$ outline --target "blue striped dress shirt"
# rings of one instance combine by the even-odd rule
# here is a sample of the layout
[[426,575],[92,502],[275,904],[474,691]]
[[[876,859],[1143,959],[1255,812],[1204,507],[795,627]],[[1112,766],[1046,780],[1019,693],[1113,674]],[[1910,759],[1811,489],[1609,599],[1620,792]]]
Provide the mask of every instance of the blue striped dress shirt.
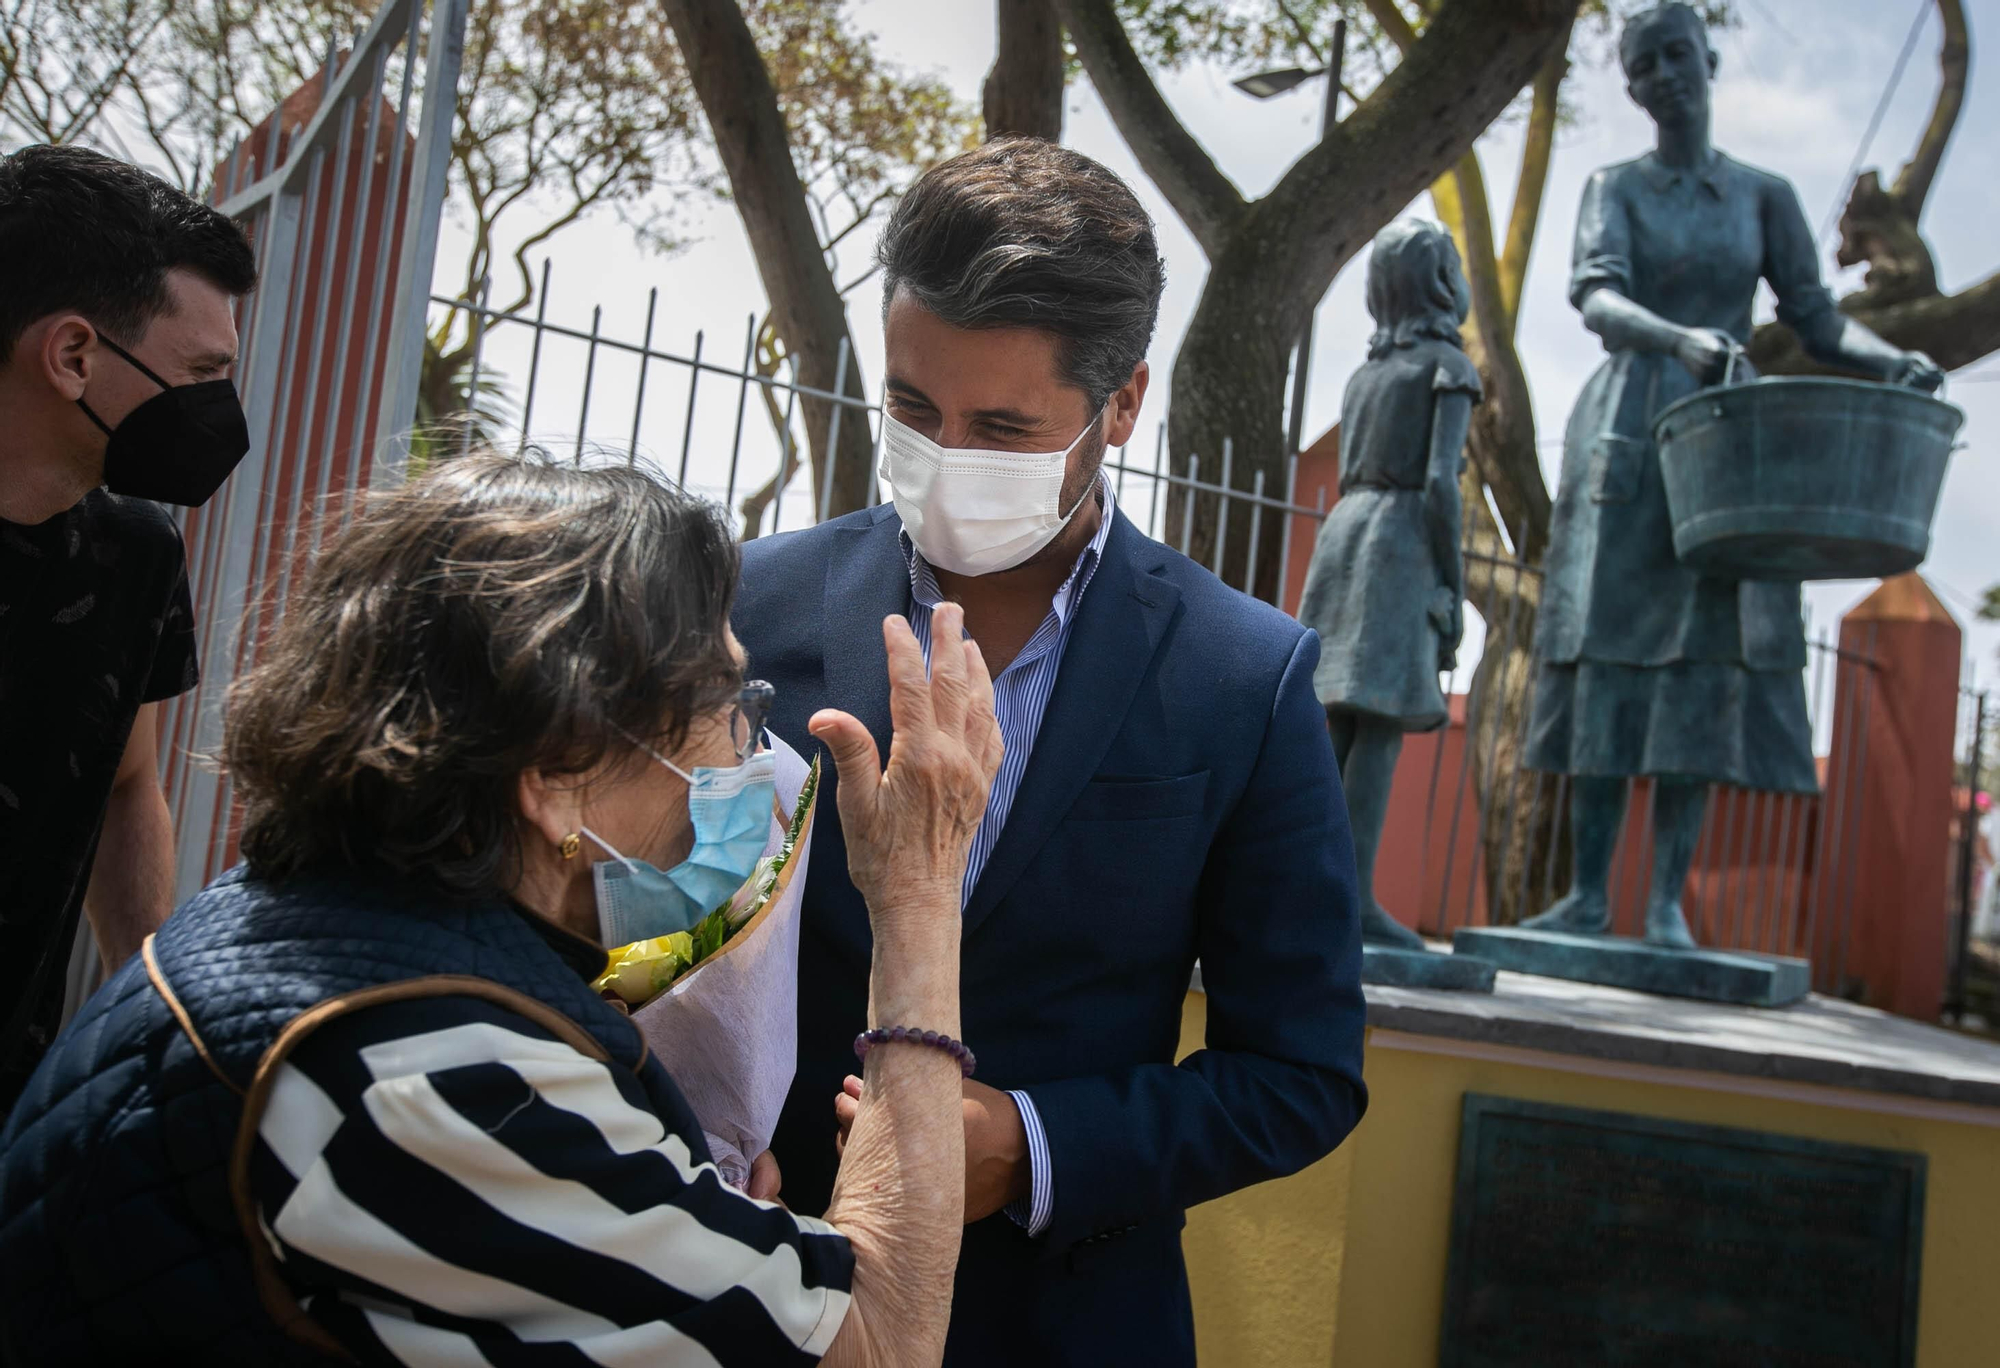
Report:
[[[1116,511],[1112,485],[1100,476],[1098,484],[1102,514],[1097,532],[1053,598],[1049,612],[1025,646],[994,681],[996,715],[1005,743],[1005,756],[969,855],[962,891],[962,907],[968,901],[999,838],[1023,778],[1054,686],[1078,607],[1100,561]],[[1027,1202],[1010,1205],[1007,1213],[1031,1235],[1040,1235],[1052,1217],[1053,1183],[1045,1133],[1033,1103],[1025,1091],[1009,1093],[1018,1106],[1026,1133],[1031,1171],[1031,1193]],[[933,570],[904,532],[901,543],[908,563],[911,586],[910,623],[929,664],[932,611],[943,599]]]

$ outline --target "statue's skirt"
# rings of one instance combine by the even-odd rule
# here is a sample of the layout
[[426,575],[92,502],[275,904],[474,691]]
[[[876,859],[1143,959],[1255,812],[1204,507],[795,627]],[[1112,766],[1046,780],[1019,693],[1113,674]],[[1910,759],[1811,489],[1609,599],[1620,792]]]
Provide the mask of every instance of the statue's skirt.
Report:
[[1819,791],[1801,670],[1752,670],[1738,663],[1684,661],[1649,667],[1584,660],[1563,663],[1539,660],[1526,761],[1532,769],[1592,777],[1674,777],[1769,791],[1811,794]]

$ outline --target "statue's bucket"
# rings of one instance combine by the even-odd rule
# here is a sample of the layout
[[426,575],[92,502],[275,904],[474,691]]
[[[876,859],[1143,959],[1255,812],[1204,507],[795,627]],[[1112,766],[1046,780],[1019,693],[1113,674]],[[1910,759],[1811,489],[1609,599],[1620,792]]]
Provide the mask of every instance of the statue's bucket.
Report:
[[1906,387],[1844,379],[1779,377],[1700,391],[1667,407],[1654,423],[1677,557],[1690,568],[1718,578],[1791,581],[1884,577],[1913,569],[1924,560],[1950,450],[1965,415],[1957,407]]

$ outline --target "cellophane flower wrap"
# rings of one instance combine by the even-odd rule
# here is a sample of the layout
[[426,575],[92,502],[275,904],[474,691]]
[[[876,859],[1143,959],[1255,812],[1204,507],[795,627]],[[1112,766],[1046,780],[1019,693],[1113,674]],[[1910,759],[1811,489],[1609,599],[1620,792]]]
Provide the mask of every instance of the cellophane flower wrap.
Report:
[[634,1021],[693,1109],[723,1178],[740,1189],[746,1187],[751,1159],[767,1149],[794,1074],[797,1042],[797,982],[801,908],[809,860],[813,810],[819,786],[819,764],[807,765],[787,744],[772,736],[776,762],[776,808],[765,852],[741,890],[690,930],[613,949],[597,988],[627,1003]]

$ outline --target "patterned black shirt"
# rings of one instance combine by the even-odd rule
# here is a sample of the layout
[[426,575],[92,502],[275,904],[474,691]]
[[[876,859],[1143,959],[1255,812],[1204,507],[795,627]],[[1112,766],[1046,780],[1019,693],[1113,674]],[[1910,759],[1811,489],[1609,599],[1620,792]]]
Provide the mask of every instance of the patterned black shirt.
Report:
[[112,784],[139,706],[186,692],[198,680],[194,627],[181,534],[161,506],[98,490],[47,522],[28,527],[0,520],[0,1031],[0,1111],[7,1107],[46,1047],[60,1013],[64,975]]

